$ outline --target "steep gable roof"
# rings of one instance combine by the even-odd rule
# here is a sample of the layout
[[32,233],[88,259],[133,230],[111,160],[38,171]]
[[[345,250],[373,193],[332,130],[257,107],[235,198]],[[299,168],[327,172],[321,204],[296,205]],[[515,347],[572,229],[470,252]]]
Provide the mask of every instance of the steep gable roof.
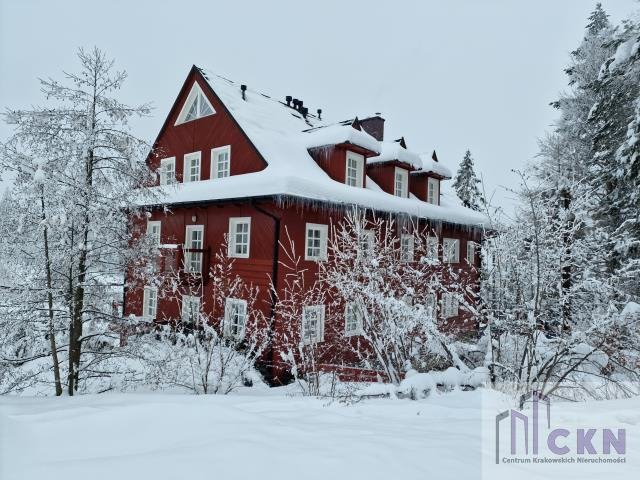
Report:
[[466,225],[480,225],[484,223],[485,217],[469,209],[455,206],[435,206],[413,198],[399,198],[385,192],[368,178],[366,188],[357,188],[332,180],[309,154],[309,148],[345,143],[352,144],[371,151],[381,153],[383,145],[364,131],[344,122],[331,124],[311,115],[306,115],[267,95],[249,88],[245,92],[244,100],[239,84],[204,69],[198,69],[197,74],[201,76],[267,163],[267,168],[257,172],[223,178],[155,188],[158,194],[154,203],[181,204],[219,200],[271,196],[295,197],[309,201],[345,205],[356,205],[380,211],[401,213],[419,217]]

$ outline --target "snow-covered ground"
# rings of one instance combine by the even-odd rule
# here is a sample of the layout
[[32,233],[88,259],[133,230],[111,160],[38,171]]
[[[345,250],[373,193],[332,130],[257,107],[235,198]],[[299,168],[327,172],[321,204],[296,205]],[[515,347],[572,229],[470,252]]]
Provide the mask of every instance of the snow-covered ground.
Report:
[[494,465],[494,444],[486,438],[493,428],[495,412],[512,406],[507,398],[486,390],[440,394],[421,401],[373,399],[347,405],[336,401],[289,396],[276,389],[257,389],[227,396],[196,396],[157,394],[109,394],[64,398],[0,398],[0,479],[5,480],[38,479],[58,480],[101,479],[278,479],[434,479],[515,478],[519,480],[553,478],[595,478],[622,479],[640,478],[640,457],[637,453],[640,436],[640,403],[639,399],[573,404],[554,404],[552,414],[554,423],[587,427],[615,426],[627,429],[627,460],[625,464],[607,465]]

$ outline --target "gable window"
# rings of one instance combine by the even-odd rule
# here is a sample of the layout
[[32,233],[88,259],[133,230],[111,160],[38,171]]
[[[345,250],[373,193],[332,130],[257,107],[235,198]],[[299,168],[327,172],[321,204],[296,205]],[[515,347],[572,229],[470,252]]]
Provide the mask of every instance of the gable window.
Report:
[[327,242],[328,226],[322,224],[306,223],[305,256],[305,260],[326,260],[327,256]]
[[324,340],[324,329],[325,305],[315,305],[313,306],[304,306],[303,309],[302,315],[301,336],[304,343],[312,343],[319,342]]
[[229,219],[229,236],[228,257],[245,258],[249,258],[250,244],[250,233],[251,217],[233,217]]
[[147,221],[147,228],[146,233],[152,245],[157,246],[161,245],[161,221]]
[[474,264],[475,266],[475,256],[476,246],[475,242],[471,241],[467,241],[467,245],[466,258],[469,264],[473,266]]
[[175,157],[169,157],[171,158],[160,159],[160,167],[159,171],[160,175],[160,185],[167,185],[176,183],[175,166]]
[[199,317],[200,305],[200,297],[196,296],[183,295],[182,300],[181,318],[184,323],[193,324],[197,321]]
[[459,254],[459,247],[460,241],[457,239],[444,238],[443,241],[443,249],[444,261],[448,263],[457,263],[460,261]]
[[347,302],[345,309],[345,335],[356,335],[362,333],[364,315],[362,311],[356,302]]
[[183,181],[186,182],[192,182],[200,180],[201,165],[201,152],[194,152],[185,155],[184,158]]
[[439,181],[435,179],[429,178],[427,185],[428,190],[427,193],[427,199],[428,203],[432,204],[439,205]]
[[347,150],[346,159],[346,166],[345,183],[350,186],[359,187],[363,187],[364,169],[364,156]]
[[184,260],[185,264],[185,271],[193,273],[202,273],[203,245],[203,235],[204,231],[202,225],[192,225],[186,227]]
[[153,287],[144,287],[143,298],[143,311],[142,316],[148,319],[155,319],[157,314],[157,288]]
[[247,310],[247,304],[246,300],[231,298],[227,298],[225,304],[225,316],[224,335],[229,338],[233,338],[238,340],[244,338],[246,324]]
[[397,167],[395,168],[394,185],[394,195],[400,197],[406,198],[408,195],[408,170],[401,168]]
[[211,178],[213,179],[226,177],[230,176],[230,160],[231,146],[226,146],[215,148],[211,150]]
[[427,256],[429,259],[433,259],[436,260],[439,258],[438,251],[438,241],[437,237],[430,237],[432,236],[428,237],[426,242]]
[[401,251],[400,254],[401,261],[406,262],[412,262],[414,259],[414,239],[413,235],[406,234],[401,235],[400,246]]
[[175,126],[184,123],[214,114],[215,112],[214,108],[204,94],[197,82],[195,82],[176,121]]
[[445,293],[442,297],[442,314],[444,318],[448,318],[458,316],[459,310],[459,304],[457,296],[451,293]]
[[359,235],[358,255],[369,255],[373,253],[375,236],[373,230],[361,230]]

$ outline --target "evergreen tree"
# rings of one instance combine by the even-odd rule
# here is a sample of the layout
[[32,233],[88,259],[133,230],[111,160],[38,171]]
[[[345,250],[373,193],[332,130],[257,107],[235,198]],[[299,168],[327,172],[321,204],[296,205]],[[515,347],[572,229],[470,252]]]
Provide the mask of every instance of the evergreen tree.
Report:
[[478,187],[480,181],[475,174],[473,161],[470,150],[467,150],[456,175],[453,185],[456,191],[457,195],[462,201],[464,206],[479,211],[482,203],[482,197]]
[[593,106],[590,119],[596,131],[593,141],[593,155],[589,164],[594,174],[591,185],[597,199],[594,212],[596,221],[607,232],[608,252],[606,264],[607,271],[626,292],[636,297],[640,296],[640,285],[637,279],[640,274],[640,196],[637,192],[640,188],[640,81],[640,24],[633,21],[625,21],[612,42],[615,52],[603,65],[597,84],[602,100]]

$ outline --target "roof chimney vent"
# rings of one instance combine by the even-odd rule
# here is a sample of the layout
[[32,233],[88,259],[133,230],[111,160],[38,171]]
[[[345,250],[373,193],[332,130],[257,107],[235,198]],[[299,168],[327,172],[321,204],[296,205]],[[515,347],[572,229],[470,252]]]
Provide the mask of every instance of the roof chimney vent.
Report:
[[308,114],[308,109],[309,108],[300,106],[300,111],[302,114],[304,118],[306,118]]
[[293,98],[292,102],[293,106],[293,108],[297,110],[298,109],[299,101],[297,98]]
[[303,100],[299,100],[298,105],[298,110],[302,112],[303,104]]
[[288,95],[285,98],[287,106],[291,107],[292,96]]
[[317,109],[317,115],[319,120],[322,120],[321,116],[322,114],[322,109]]
[[242,93],[242,99],[245,100],[246,100],[246,97],[245,93],[247,89],[247,86],[243,84],[242,84],[240,88]]

